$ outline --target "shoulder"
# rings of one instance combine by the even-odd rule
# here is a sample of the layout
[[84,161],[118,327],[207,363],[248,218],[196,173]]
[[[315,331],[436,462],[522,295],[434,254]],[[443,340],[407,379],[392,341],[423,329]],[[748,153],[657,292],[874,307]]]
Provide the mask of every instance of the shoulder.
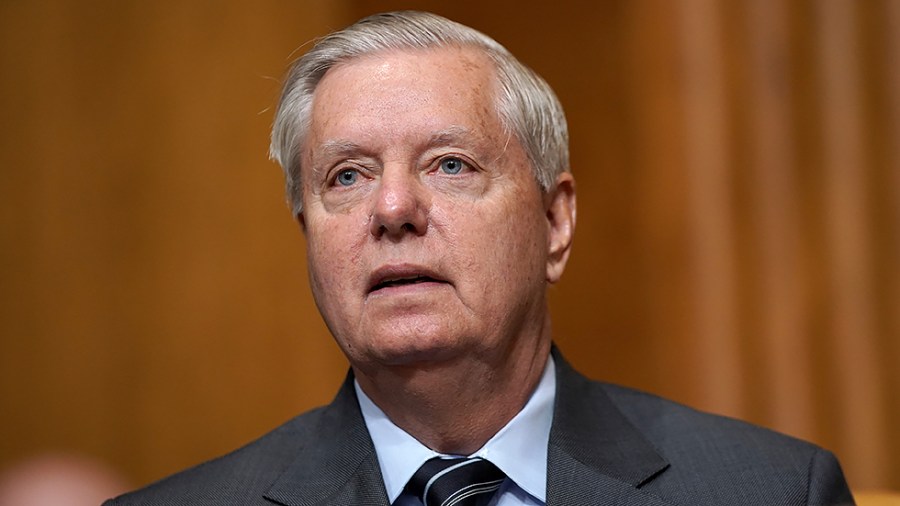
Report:
[[254,441],[236,450],[163,479],[139,490],[129,493],[106,502],[104,506],[174,505],[271,504],[263,500],[263,494],[294,460],[301,447],[314,436],[315,429],[321,421],[325,408],[319,408],[296,417]]
[[808,442],[733,418],[708,413],[647,393],[615,385],[596,383],[629,421],[657,450],[670,463],[670,467],[647,487],[651,489],[674,491],[676,496],[697,498],[703,496],[729,500],[731,504],[755,504],[754,500],[775,497],[783,498],[790,504],[852,504],[852,498],[837,460],[832,453]]
[[746,422],[725,416],[708,413],[652,394],[612,384],[596,383],[630,422],[652,441],[662,447],[690,442],[689,448],[699,451],[707,447],[728,446],[734,451],[756,451],[806,455],[817,450],[813,444]]

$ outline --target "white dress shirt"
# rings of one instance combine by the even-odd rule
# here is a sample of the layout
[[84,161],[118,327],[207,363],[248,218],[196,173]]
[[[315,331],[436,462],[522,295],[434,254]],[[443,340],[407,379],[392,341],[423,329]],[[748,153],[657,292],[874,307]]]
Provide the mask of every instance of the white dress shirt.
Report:
[[[556,386],[555,366],[550,356],[537,387],[522,410],[502,428],[480,449],[469,457],[480,457],[490,461],[508,476],[490,503],[494,506],[543,506],[546,501],[547,455]],[[389,501],[395,506],[421,506],[421,502],[412,495],[403,493],[405,485],[420,466],[426,461],[441,454],[433,451],[391,422],[381,409],[372,402],[355,381],[355,387],[363,417],[375,448]]]

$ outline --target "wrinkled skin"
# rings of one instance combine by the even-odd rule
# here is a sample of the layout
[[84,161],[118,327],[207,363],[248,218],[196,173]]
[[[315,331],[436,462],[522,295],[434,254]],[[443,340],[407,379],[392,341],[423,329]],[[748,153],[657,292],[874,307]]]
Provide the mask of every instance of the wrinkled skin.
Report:
[[474,381],[507,376],[533,385],[549,351],[550,331],[545,296],[547,284],[558,280],[566,263],[574,226],[574,184],[569,174],[562,175],[550,192],[541,191],[520,142],[504,128],[494,106],[494,70],[487,58],[472,49],[437,49],[383,52],[352,60],[329,70],[315,92],[310,129],[302,147],[304,212],[298,217],[307,236],[307,255],[312,291],[327,325],[352,364],[365,390],[384,371],[419,371],[451,365],[479,373]]

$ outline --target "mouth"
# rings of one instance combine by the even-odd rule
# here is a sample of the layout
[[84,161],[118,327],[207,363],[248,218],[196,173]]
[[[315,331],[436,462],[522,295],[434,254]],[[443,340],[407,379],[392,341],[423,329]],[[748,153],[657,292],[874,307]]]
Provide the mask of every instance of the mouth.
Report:
[[408,266],[389,266],[376,270],[370,278],[368,294],[372,294],[384,290],[395,288],[402,288],[415,285],[432,284],[436,283],[445,284],[448,282],[436,274],[425,268]]

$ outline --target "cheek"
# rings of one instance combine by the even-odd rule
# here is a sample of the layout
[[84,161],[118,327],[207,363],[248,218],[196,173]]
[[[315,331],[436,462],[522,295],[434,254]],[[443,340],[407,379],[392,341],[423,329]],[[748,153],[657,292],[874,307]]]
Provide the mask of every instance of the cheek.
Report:
[[546,257],[543,246],[546,241],[538,226],[533,222],[525,224],[508,219],[505,236],[497,240],[506,246],[501,253],[500,263],[508,283],[526,286],[531,286],[544,277]]
[[330,256],[319,248],[315,242],[308,239],[307,254],[307,268],[309,276],[309,281],[311,289],[317,304],[322,308],[323,304],[327,306],[328,302],[326,297],[330,292],[327,290],[323,290],[323,287],[331,286],[332,282],[328,278],[334,274],[334,270],[330,262]]
[[350,285],[350,281],[356,279],[355,270],[360,268],[360,256],[359,237],[363,234],[345,220],[325,219],[307,223],[307,259],[310,278],[318,297],[324,294],[341,297],[345,295]]
[[445,236],[448,248],[453,251],[462,271],[470,273],[482,288],[486,285],[488,291],[499,288],[491,284],[498,283],[532,284],[534,278],[542,280],[544,276],[547,244],[547,227],[542,215],[534,207],[511,200],[507,205],[464,206],[449,215],[458,217]]

